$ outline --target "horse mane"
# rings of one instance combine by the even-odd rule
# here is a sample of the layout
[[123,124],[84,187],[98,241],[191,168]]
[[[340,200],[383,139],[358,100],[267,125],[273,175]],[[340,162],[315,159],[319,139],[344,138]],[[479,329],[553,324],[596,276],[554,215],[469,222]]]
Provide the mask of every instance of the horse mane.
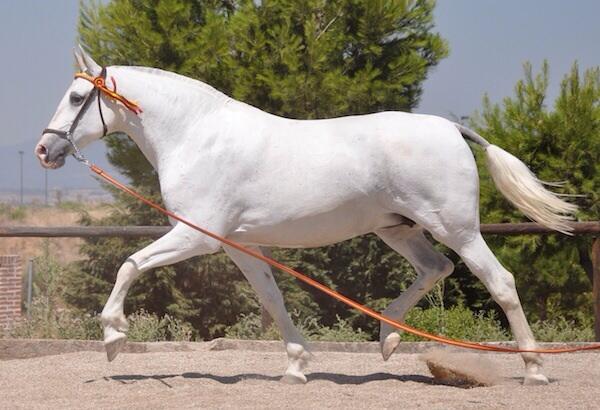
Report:
[[159,76],[162,77],[170,78],[177,81],[185,82],[197,88],[198,90],[217,98],[231,99],[226,94],[203,82],[180,74],[156,68],[141,66],[117,66],[117,67]]

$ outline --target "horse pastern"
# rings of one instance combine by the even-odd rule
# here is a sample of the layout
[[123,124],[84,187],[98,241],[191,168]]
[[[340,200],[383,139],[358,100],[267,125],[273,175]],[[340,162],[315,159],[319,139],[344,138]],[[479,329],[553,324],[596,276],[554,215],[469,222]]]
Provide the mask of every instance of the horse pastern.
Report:
[[549,380],[548,379],[545,375],[541,374],[537,373],[539,374],[532,374],[526,375],[523,381],[523,385],[528,386],[548,385],[549,384]]
[[110,363],[115,359],[124,346],[127,338],[126,334],[118,331],[112,331],[105,337],[104,341],[104,345],[107,355],[107,359]]
[[307,383],[307,379],[305,375],[303,373],[299,372],[292,372],[288,371],[279,381],[285,384],[305,384]]

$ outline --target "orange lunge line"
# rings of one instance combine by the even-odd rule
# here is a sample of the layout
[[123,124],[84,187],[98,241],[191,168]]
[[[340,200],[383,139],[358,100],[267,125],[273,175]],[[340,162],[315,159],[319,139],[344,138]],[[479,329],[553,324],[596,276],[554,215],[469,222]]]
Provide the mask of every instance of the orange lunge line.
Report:
[[449,345],[471,349],[486,351],[512,353],[546,353],[550,354],[563,353],[591,350],[600,350],[600,343],[587,346],[550,349],[522,349],[488,345],[472,342],[447,338],[420,330],[389,318],[347,297],[308,277],[272,259],[251,250],[235,242],[206,230],[158,205],[116,180],[102,169],[93,164],[89,164],[90,169],[105,180],[121,190],[129,194],[162,213],[189,226],[198,231],[229,246],[264,262],[291,275],[317,289],[375,319],[386,323],[396,328],[421,337]]

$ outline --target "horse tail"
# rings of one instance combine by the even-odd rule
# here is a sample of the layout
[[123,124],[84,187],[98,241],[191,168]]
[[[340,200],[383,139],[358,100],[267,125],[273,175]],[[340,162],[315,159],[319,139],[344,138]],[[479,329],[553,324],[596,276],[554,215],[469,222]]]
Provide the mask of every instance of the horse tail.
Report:
[[485,151],[489,171],[496,186],[503,195],[524,214],[532,220],[557,231],[567,234],[571,234],[572,230],[568,222],[574,219],[573,216],[577,209],[576,205],[564,201],[556,194],[546,189],[543,185],[558,185],[539,180],[528,168],[523,162],[506,151],[490,143],[474,131],[460,124],[454,124],[464,138],[482,146]]

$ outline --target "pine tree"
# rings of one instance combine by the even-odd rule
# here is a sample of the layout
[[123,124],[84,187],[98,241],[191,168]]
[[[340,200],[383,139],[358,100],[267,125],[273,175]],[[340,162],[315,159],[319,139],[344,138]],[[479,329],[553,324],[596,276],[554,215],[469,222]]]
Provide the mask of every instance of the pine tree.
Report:
[[[204,81],[230,95],[274,114],[303,119],[368,113],[386,110],[410,110],[417,104],[427,72],[447,54],[447,45],[433,30],[433,0],[265,0],[261,1],[113,0],[108,3],[88,3],[82,7],[79,28],[81,43],[101,64],[144,65],[167,69]],[[223,326],[234,322],[236,313],[256,307],[240,274],[222,255],[199,258],[144,274],[135,284],[128,299],[128,309],[143,307],[151,311],[175,313],[192,322],[204,338],[219,335]],[[368,236],[329,247],[312,250],[276,251],[275,256],[356,298],[379,308],[403,289],[410,271],[403,260],[374,237]],[[72,286],[69,302],[88,309],[98,309],[105,298],[119,266],[127,255],[143,246],[143,241],[93,240],[84,249],[89,259],[81,266],[81,279]],[[124,136],[114,135],[107,138],[109,160],[129,178],[135,188],[157,199],[159,191],[156,175],[135,146]],[[305,315],[318,316],[327,324],[334,322],[336,313],[345,318],[351,314],[347,309],[288,278],[278,277],[289,308]],[[166,219],[116,192],[118,211],[101,223],[140,224],[166,224]],[[361,318],[354,323],[364,325]],[[85,292],[95,295],[88,299]]]

